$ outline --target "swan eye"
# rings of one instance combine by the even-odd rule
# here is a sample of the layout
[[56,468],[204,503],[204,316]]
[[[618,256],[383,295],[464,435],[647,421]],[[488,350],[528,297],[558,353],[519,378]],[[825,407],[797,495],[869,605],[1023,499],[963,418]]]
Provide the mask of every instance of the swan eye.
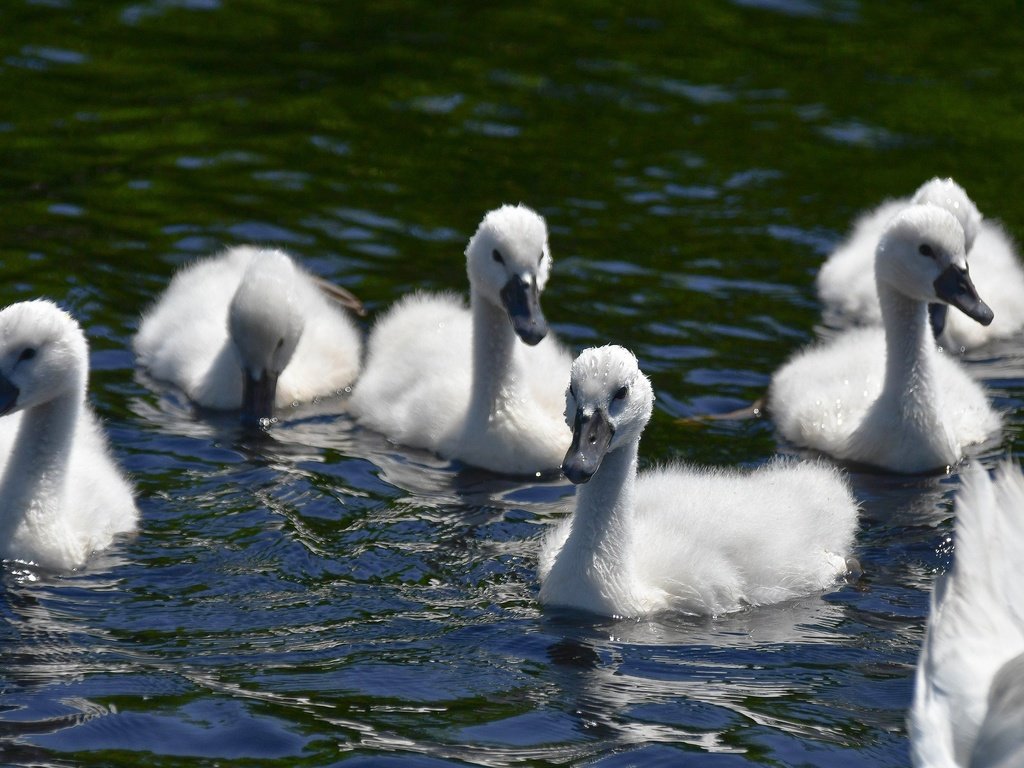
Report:
[[918,248],[920,254],[930,258],[934,258],[935,254],[933,248],[929,244],[923,243]]
[[282,338],[277,342],[276,349],[279,350],[283,347],[284,343],[284,339]]
[[544,252],[542,251],[538,259],[538,266],[543,262],[544,256]]
[[628,393],[628,386],[624,385],[618,389],[613,396],[613,400],[623,400]]
[[504,260],[502,255],[498,249],[494,249],[492,252],[492,257],[495,262],[502,264],[504,264]]
[[24,348],[21,352],[16,362],[21,362],[26,360],[30,360],[35,357],[36,353],[36,348]]

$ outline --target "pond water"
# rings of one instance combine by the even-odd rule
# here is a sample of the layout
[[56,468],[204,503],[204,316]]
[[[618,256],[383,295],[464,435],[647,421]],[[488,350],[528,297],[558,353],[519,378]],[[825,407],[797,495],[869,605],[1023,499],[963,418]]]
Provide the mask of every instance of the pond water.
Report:
[[[951,563],[952,495],[958,478],[851,474],[863,510],[856,550],[865,575],[832,593],[716,619],[602,620],[540,609],[535,574],[540,537],[572,504],[568,482],[525,484],[464,470],[356,428],[338,399],[294,411],[261,439],[241,431],[233,417],[196,414],[174,390],[153,388],[137,374],[128,345],[141,313],[179,265],[233,243],[258,242],[288,248],[314,271],[359,292],[373,315],[414,288],[465,290],[464,244],[485,212],[503,202],[526,202],[547,216],[556,266],[543,302],[556,333],[573,351],[608,341],[631,347],[656,386],[656,410],[640,449],[644,466],[673,459],[753,468],[785,448],[765,420],[686,423],[685,416],[736,408],[761,396],[773,369],[823,330],[812,278],[858,212],[938,174],[957,177],[985,213],[1024,233],[1024,199],[1012,192],[1024,160],[1024,28],[1001,17],[1002,4],[769,0],[605,5],[574,0],[504,4],[274,2],[270,0],[7,0],[0,9],[1,304],[45,294],[82,320],[92,344],[91,401],[107,425],[117,456],[137,482],[141,531],[74,574],[44,574],[8,563],[0,596],[0,763],[61,766],[474,765],[906,766],[909,762],[905,720],[932,581]],[[1007,417],[1002,444],[973,459],[990,468],[1006,452],[1018,457],[1024,399],[1024,354],[1019,339],[968,358]]]

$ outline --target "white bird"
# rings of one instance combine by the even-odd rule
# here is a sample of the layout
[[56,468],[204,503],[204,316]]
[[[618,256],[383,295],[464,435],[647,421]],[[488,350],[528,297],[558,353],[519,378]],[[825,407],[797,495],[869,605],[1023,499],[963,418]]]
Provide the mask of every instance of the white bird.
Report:
[[116,534],[135,530],[138,515],[131,488],[111,456],[105,436],[86,400],[89,361],[86,337],[75,320],[50,301],[36,300],[13,304],[0,311],[0,533],[0,557],[33,564],[46,569],[65,570],[83,566],[90,554],[108,547]]
[[618,617],[642,617],[662,610],[713,616],[830,589],[846,574],[859,511],[848,486],[836,468],[819,464],[776,461],[749,473],[674,465],[637,475],[639,438],[652,413],[654,397],[650,382],[639,370],[635,356],[620,346],[586,349],[573,363],[564,416],[573,424],[573,438],[562,469],[578,487],[574,512],[547,535],[540,558],[541,603]]
[[967,272],[963,230],[953,216],[940,207],[929,204],[904,207],[890,222],[878,243],[875,271],[884,327],[853,329],[797,354],[773,375],[768,394],[768,411],[786,440],[844,459],[903,473],[934,471],[954,465],[962,458],[964,447],[986,441],[999,433],[1001,422],[980,385],[955,360],[938,352],[928,321],[928,302],[942,301],[957,308],[982,325],[992,321],[992,312],[978,295]]
[[994,320],[989,326],[982,326],[957,313],[946,314],[944,306],[934,304],[934,321],[939,342],[948,349],[959,351],[977,347],[995,339],[1010,337],[1024,328],[1024,273],[1014,245],[999,224],[984,218],[961,186],[951,179],[933,178],[922,185],[912,197],[888,201],[858,217],[849,236],[824,262],[818,274],[816,284],[819,297],[826,306],[829,321],[842,325],[851,323],[877,325],[882,321],[873,268],[875,249],[886,226],[895,214],[908,205],[931,203],[944,208],[957,218],[964,230],[965,243],[974,282],[994,312]]
[[1024,479],[1019,468],[1006,461],[997,469],[995,481],[978,465],[967,469],[956,500],[956,526],[954,563],[950,571],[935,581],[927,634],[918,663],[915,694],[908,721],[914,765],[920,768],[1015,768],[1024,764],[1024,590]]
[[[302,269],[283,251],[239,246],[181,269],[155,304],[145,312],[133,344],[140,364],[156,379],[173,383],[198,405],[217,410],[241,409],[244,422],[255,424],[292,405],[343,392],[355,380],[360,368],[361,340],[353,321],[326,295],[324,284]],[[358,302],[342,289],[337,289],[343,301]]]
[[486,214],[465,250],[471,296],[468,310],[456,295],[415,293],[400,300],[376,324],[370,336],[365,367],[349,404],[360,422],[400,444],[428,449],[444,457],[508,475],[529,475],[557,469],[571,437],[561,417],[571,357],[550,335],[538,300],[552,268],[545,219],[528,207],[507,205]]

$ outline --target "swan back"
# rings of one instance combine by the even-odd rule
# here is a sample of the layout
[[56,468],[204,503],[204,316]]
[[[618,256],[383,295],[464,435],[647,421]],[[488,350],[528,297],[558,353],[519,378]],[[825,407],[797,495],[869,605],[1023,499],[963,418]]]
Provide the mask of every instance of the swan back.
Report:
[[5,393],[13,397],[0,411],[4,413],[32,407],[70,393],[80,398],[85,390],[88,366],[88,349],[84,334],[76,321],[52,302],[45,300],[35,300],[14,304],[0,311],[0,380],[6,380],[5,389],[12,387],[17,391]]
[[943,179],[936,177],[927,181],[918,188],[911,199],[911,204],[932,204],[943,208],[954,216],[963,229],[966,251],[970,252],[980,231],[982,220],[982,215],[963,187],[951,178]]
[[[909,719],[914,761],[916,766],[1000,766],[996,756],[1024,748],[1024,734],[1019,727],[1024,713],[1024,675],[1019,657],[1024,651],[1024,599],[1020,587],[1024,574],[1024,479],[1019,468],[1007,462],[998,467],[994,481],[977,465],[968,468],[956,498],[956,543],[953,567],[935,582],[927,635],[918,664],[915,695]],[[1006,743],[1006,722],[1014,723],[1014,743]],[[996,743],[980,740],[980,733],[991,734]]]

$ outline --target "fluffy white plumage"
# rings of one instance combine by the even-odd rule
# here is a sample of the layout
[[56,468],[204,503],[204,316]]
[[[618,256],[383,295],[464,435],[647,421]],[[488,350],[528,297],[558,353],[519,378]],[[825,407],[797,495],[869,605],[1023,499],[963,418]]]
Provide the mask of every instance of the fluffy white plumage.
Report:
[[377,322],[369,338],[366,366],[349,404],[360,422],[400,444],[429,449],[443,456],[503,474],[523,475],[557,469],[571,438],[562,418],[571,357],[548,333],[538,300],[549,276],[551,263],[545,219],[527,207],[507,205],[487,213],[466,248],[470,294],[469,309],[455,294],[413,294],[402,299]]
[[954,465],[962,458],[964,446],[981,443],[998,433],[1001,423],[981,386],[954,360],[938,353],[928,321],[927,302],[958,302],[982,322],[991,315],[967,278],[963,230],[946,210],[929,204],[904,207],[890,222],[877,245],[876,272],[884,322],[883,328],[854,329],[797,354],[772,376],[767,407],[781,434],[791,442],[839,457],[899,472],[925,472]]
[[135,530],[138,515],[131,489],[110,454],[105,436],[85,399],[88,374],[88,350],[85,336],[76,321],[50,301],[37,300],[13,304],[0,312],[0,472],[0,556],[54,570],[67,570],[83,565],[91,553],[107,548],[116,534]]
[[352,383],[360,369],[361,339],[354,324],[340,307],[327,298],[314,279],[282,251],[240,246],[180,269],[158,300],[145,312],[133,343],[140,364],[155,378],[175,384],[195,403],[212,409],[229,410],[242,408],[245,372],[265,383],[277,375],[276,391],[265,392],[265,410],[284,407],[340,392]]
[[829,321],[838,324],[880,324],[882,317],[875,284],[873,266],[876,247],[885,228],[894,215],[908,205],[930,203],[943,207],[956,217],[963,228],[973,281],[994,312],[994,321],[988,326],[982,326],[962,315],[950,311],[939,341],[945,348],[956,350],[976,348],[992,340],[1012,336],[1024,327],[1024,273],[1013,243],[1000,225],[984,218],[961,186],[951,179],[933,178],[922,185],[912,197],[888,201],[858,217],[849,236],[824,262],[817,277],[818,296],[825,303]]
[[584,351],[573,364],[565,418],[574,422],[573,441],[563,466],[567,476],[579,485],[574,513],[548,533],[540,556],[541,603],[620,617],[637,617],[663,611],[716,615],[830,589],[846,572],[859,512],[847,484],[835,467],[778,460],[751,473],[673,465],[637,476],[638,442],[652,412],[654,395],[633,354],[620,347],[608,346]]
[[928,632],[918,664],[915,695],[909,718],[913,761],[918,768],[1011,768],[1024,764],[1024,593],[1021,589],[1024,575],[1024,479],[1019,468],[1007,462],[998,467],[994,481],[978,465],[968,468],[957,496],[955,561],[950,571],[937,579],[933,593]]

